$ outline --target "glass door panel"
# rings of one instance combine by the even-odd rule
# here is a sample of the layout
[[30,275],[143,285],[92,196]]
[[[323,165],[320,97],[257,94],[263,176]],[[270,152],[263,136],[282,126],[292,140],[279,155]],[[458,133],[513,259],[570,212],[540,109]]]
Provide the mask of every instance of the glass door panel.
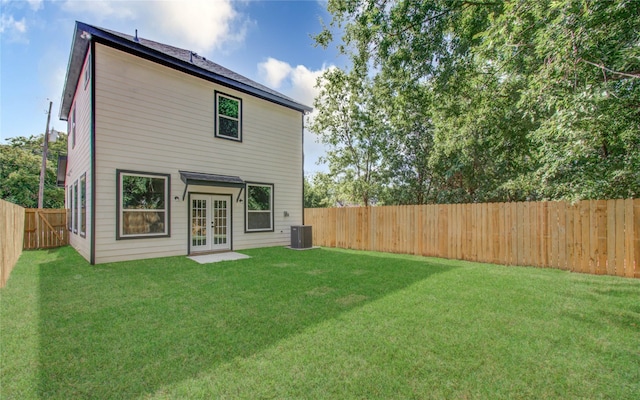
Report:
[[229,202],[228,198],[221,196],[212,196],[212,213],[213,219],[212,223],[213,231],[213,248],[222,250],[225,249],[230,249],[229,232],[230,228],[229,224],[230,220],[229,215]]
[[230,223],[231,219],[230,202],[229,196],[192,194],[191,196],[190,213],[191,234],[190,237],[190,252],[198,252],[216,250],[231,250],[231,245],[230,239],[231,229]]
[[208,196],[195,195],[191,197],[191,241],[190,246],[192,251],[205,251],[210,250],[210,245],[209,241],[210,233],[210,214],[208,209],[209,201]]

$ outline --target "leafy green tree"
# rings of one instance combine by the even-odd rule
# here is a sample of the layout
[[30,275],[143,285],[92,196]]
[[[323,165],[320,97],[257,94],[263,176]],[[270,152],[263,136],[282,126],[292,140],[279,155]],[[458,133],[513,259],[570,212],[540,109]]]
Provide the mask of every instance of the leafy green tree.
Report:
[[640,193],[639,169],[640,165],[640,37],[637,30],[640,25],[640,1],[588,1],[564,0],[533,2],[508,2],[487,33],[479,50],[488,56],[501,59],[505,74],[520,74],[525,84],[518,107],[538,122],[538,127],[530,132],[535,161],[535,169],[528,182],[536,186],[543,198],[598,198],[637,197]]
[[[499,187],[512,175],[518,176],[518,171],[506,174],[504,169],[520,164],[515,162],[498,163],[496,155],[500,148],[511,148],[513,154],[514,140],[498,130],[495,122],[499,119],[500,108],[486,103],[492,94],[479,97],[496,79],[485,82],[487,73],[475,73],[487,67],[476,65],[474,55],[468,50],[476,42],[475,35],[487,26],[489,9],[479,13],[463,14],[468,7],[478,8],[466,2],[436,1],[403,1],[392,4],[383,1],[345,2],[335,1],[328,4],[334,16],[332,23],[344,28],[343,44],[339,48],[350,57],[354,68],[372,68],[378,71],[376,82],[386,87],[384,94],[387,114],[385,119],[392,133],[384,161],[390,183],[384,186],[383,202],[392,204],[477,201],[496,197]],[[521,137],[522,130],[514,129]],[[512,110],[507,110],[502,114],[510,114]],[[324,39],[331,35],[324,32]]]
[[515,105],[519,98],[518,80],[498,79],[490,66],[484,66],[484,73],[479,73],[472,64],[464,70],[454,71],[448,79],[450,90],[434,93],[435,102],[431,106],[434,117],[434,149],[428,161],[437,184],[437,195],[435,201],[440,203],[510,201],[531,198],[531,193],[523,190],[514,184],[530,171],[530,141],[527,134],[534,126]]
[[328,162],[329,172],[347,202],[367,206],[376,201],[380,191],[384,174],[382,166],[383,154],[386,150],[386,126],[381,118],[381,98],[376,96],[374,83],[361,71],[353,70],[349,74],[335,67],[326,71],[320,79],[320,93],[313,104],[319,112],[309,125],[310,130],[319,134],[322,142],[331,146],[322,160]]
[[334,186],[329,176],[323,173],[316,173],[309,177],[305,176],[304,179],[304,208],[324,208],[336,206],[338,203],[334,190]]
[[[44,135],[37,136],[8,138],[8,144],[0,144],[0,198],[27,208],[36,208],[38,204],[39,183],[40,171],[42,160],[42,147]],[[56,187],[57,165],[58,155],[67,153],[67,135],[61,135],[55,143],[49,143],[49,149],[47,157],[47,168],[45,173],[44,208],[64,208],[64,189]]]
[[338,27],[344,32],[337,47],[352,63],[343,75],[367,75],[367,80],[353,81],[355,85],[370,80],[383,87],[370,92],[374,99],[360,105],[360,112],[367,115],[369,104],[385,104],[383,115],[379,117],[388,142],[378,161],[384,168],[384,178],[377,181],[383,202],[467,202],[539,199],[567,199],[633,197],[640,195],[640,38],[640,2],[627,0],[555,0],[527,1],[404,0],[393,2],[382,0],[351,1],[329,0],[327,9],[333,14],[331,25],[316,37],[317,44],[326,46],[332,43],[332,28]]
[[432,101],[432,91],[428,85],[419,83],[401,90],[386,85],[384,80],[378,80],[378,85],[385,86],[384,91],[387,100],[383,111],[389,127],[387,139],[387,149],[384,153],[387,185],[383,189],[380,198],[382,204],[424,204],[433,202],[436,194],[433,189],[435,175],[429,165],[429,159],[433,151],[434,128],[432,118],[432,111],[429,105]]

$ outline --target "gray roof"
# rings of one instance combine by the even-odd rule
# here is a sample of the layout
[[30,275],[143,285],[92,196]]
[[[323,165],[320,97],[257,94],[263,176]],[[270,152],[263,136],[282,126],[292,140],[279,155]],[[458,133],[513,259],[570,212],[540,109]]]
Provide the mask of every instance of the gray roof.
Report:
[[146,39],[122,33],[107,29],[97,27],[80,22],[76,22],[76,26],[62,99],[60,113],[60,119],[67,120],[71,105],[80,74],[85,55],[91,41],[102,43],[131,53],[217,83],[302,112],[308,112],[313,109],[302,104],[276,91],[232,71],[201,56],[189,50],[183,49]]

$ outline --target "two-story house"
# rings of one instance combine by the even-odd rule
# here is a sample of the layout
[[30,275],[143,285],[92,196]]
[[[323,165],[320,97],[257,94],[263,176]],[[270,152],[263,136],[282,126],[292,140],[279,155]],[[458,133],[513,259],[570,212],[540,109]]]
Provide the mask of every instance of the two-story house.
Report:
[[92,264],[126,260],[290,244],[290,226],[303,224],[303,118],[311,108],[227,69],[190,51],[125,34],[77,22],[75,29],[59,117],[68,122],[69,144],[65,183],[71,245]]

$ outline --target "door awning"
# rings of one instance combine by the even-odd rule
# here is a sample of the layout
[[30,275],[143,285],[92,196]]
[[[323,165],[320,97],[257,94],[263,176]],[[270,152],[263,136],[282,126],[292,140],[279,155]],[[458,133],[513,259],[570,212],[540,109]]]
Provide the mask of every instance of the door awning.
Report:
[[212,174],[186,171],[179,171],[181,179],[185,184],[185,189],[183,195],[183,201],[186,194],[188,186],[191,185],[212,186],[221,187],[244,188],[245,182],[240,177],[236,176]]

